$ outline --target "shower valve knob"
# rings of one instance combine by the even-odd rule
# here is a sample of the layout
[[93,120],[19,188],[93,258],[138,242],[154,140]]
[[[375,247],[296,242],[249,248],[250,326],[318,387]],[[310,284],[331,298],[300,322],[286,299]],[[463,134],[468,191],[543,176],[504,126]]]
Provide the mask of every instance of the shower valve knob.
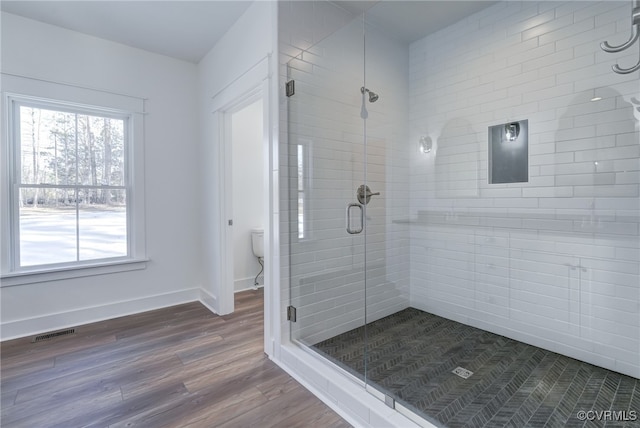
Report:
[[378,195],[380,195],[380,192],[377,192],[373,193],[368,186],[362,185],[357,189],[357,197],[358,201],[362,204],[367,204],[370,202],[371,196]]

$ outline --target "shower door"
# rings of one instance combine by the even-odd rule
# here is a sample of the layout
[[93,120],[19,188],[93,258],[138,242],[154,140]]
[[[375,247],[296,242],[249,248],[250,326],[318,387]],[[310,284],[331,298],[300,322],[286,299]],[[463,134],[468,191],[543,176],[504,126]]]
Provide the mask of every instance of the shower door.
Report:
[[385,393],[382,385],[370,384],[367,363],[367,325],[408,307],[409,266],[408,205],[408,171],[409,153],[406,134],[408,121],[407,50],[380,36],[366,22],[366,16],[360,15],[287,63],[287,109],[288,203],[290,314],[295,310],[295,322],[291,323],[291,339],[309,347],[367,383],[372,391]]
[[290,304],[295,310],[296,321],[291,323],[291,339],[310,346],[357,328],[353,342],[355,349],[350,358],[364,362],[363,329],[365,318],[365,209],[358,201],[356,191],[365,181],[364,148],[364,125],[361,115],[363,76],[363,38],[361,21],[356,20],[289,61],[287,68],[288,94],[287,103],[288,149],[289,256]]

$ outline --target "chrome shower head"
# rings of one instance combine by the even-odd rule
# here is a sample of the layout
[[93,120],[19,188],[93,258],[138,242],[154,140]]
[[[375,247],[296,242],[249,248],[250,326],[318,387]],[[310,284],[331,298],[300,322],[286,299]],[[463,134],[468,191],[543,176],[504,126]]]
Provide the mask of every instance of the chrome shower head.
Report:
[[379,99],[379,95],[371,91],[363,86],[362,88],[361,86],[361,93],[363,94],[368,93],[369,95],[369,102],[373,103],[377,101]]

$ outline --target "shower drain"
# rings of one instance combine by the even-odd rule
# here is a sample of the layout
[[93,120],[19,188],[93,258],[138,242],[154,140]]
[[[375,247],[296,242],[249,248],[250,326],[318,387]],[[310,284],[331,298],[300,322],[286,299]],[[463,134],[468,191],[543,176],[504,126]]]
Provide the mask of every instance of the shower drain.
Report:
[[451,372],[462,378],[466,379],[473,375],[473,371],[472,373],[471,371],[461,367],[457,367]]

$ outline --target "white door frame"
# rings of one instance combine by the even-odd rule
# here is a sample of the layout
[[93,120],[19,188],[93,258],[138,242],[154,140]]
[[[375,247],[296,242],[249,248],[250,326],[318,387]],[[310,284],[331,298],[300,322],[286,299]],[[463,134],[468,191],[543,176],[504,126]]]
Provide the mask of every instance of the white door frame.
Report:
[[[234,285],[235,281],[234,274],[234,226],[228,223],[234,219],[233,202],[233,148],[232,119],[233,115],[254,102],[260,101],[264,110],[264,101],[260,87],[242,95],[231,104],[217,112],[220,135],[220,179],[220,217],[223,223],[223,230],[221,234],[221,244],[220,261],[222,285],[219,302],[221,313],[226,314],[234,311],[234,297],[235,290]],[[261,137],[264,141],[264,129]]]
[[264,158],[263,163],[264,189],[263,193],[264,203],[265,268],[264,275],[264,337],[265,351],[271,356],[273,348],[274,329],[272,323],[273,302],[274,276],[274,272],[277,276],[279,261],[277,255],[272,251],[275,232],[273,215],[275,208],[273,200],[277,201],[277,180],[274,184],[273,163],[275,143],[271,129],[273,101],[271,94],[271,55],[267,55],[233,82],[215,95],[212,99],[211,109],[213,116],[213,124],[217,130],[213,136],[213,143],[217,150],[217,165],[219,212],[220,223],[217,227],[220,240],[217,244],[220,270],[216,276],[219,287],[217,295],[218,313],[222,315],[233,312],[234,308],[233,236],[233,228],[227,222],[233,218],[232,179],[232,166],[231,115],[241,109],[262,98],[263,124],[263,136]]

